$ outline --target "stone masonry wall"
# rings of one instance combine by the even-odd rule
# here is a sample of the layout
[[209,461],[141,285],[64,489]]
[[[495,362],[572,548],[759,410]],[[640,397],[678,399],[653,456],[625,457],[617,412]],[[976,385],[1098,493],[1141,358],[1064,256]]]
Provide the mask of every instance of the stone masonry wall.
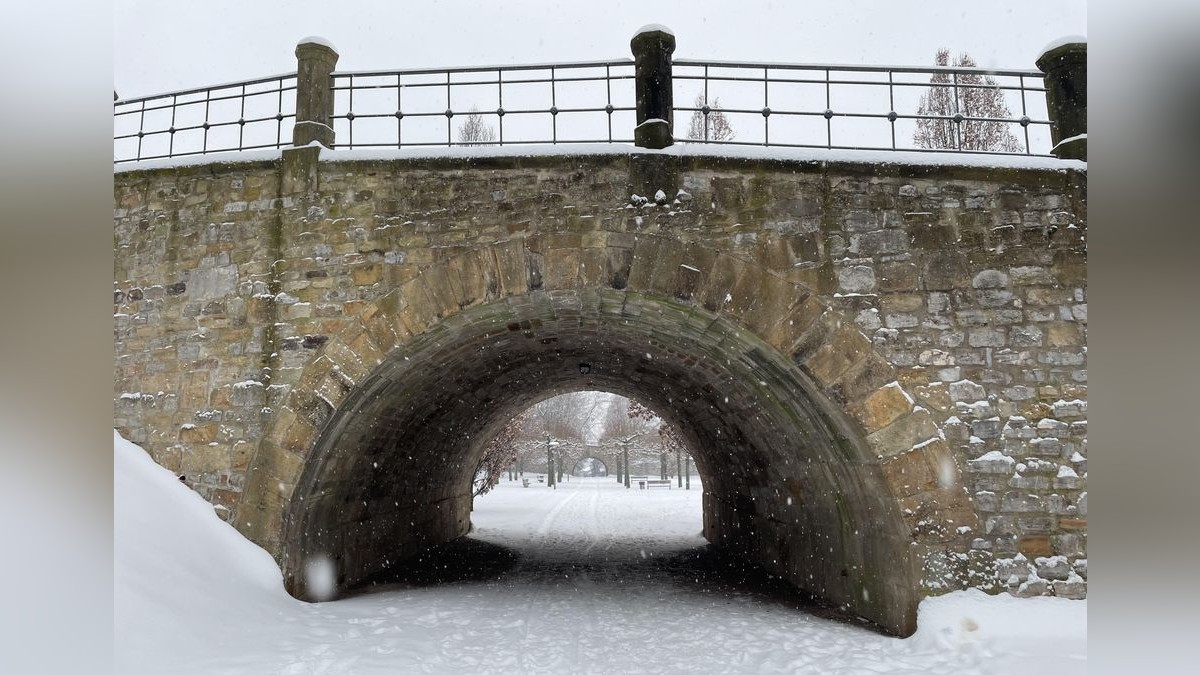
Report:
[[[375,301],[435,262],[496,241],[520,239],[543,256],[547,267],[581,264],[580,239],[653,233],[722,250],[735,259],[752,260],[788,281],[804,283],[844,316],[845,329],[860,332],[896,373],[898,399],[855,412],[878,432],[950,449],[971,501],[966,525],[926,517],[940,477],[916,452],[884,462],[892,485],[912,486],[900,500],[925,562],[924,585],[929,594],[969,586],[1018,594],[1080,597],[1086,593],[1087,421],[1086,176],[1078,171],[854,165],[675,157],[677,176],[658,196],[631,184],[629,156],[494,158],[463,160],[320,161],[306,189],[295,189],[281,161],[121,172],[115,176],[114,425],[229,517],[236,512],[251,461],[305,365],[322,356],[332,335]],[[922,412],[891,425],[915,403]]]

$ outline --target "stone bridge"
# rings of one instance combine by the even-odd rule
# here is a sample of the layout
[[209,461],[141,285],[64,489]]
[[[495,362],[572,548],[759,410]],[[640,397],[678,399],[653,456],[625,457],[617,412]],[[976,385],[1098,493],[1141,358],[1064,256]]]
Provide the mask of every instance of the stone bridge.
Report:
[[400,559],[469,531],[472,473],[485,442],[510,416],[541,399],[573,390],[604,390],[640,400],[683,430],[704,483],[704,536],[806,590],[900,635],[912,633],[921,596],[966,587],[1080,597],[1086,574],[1086,170],[1081,162],[1052,159],[1011,162],[1009,167],[934,164],[903,155],[887,164],[656,151],[611,146],[570,155],[520,156],[482,149],[457,157],[363,158],[311,146],[238,161],[118,171],[115,176],[115,426],[212,503],[231,524],[279,559],[290,592],[304,596],[303,563],[313,555],[332,556],[343,588],[365,583]]

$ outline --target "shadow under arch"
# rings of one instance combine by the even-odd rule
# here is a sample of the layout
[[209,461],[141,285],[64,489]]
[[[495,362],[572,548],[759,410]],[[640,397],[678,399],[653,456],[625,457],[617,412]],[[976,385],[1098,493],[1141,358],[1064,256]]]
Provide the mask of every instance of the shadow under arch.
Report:
[[[919,595],[917,566],[897,501],[859,426],[792,361],[742,327],[704,309],[650,294],[612,289],[536,291],[475,306],[443,319],[393,352],[351,388],[318,432],[284,512],[281,536],[284,579],[291,594],[304,597],[304,562],[317,555],[334,558],[340,588],[352,589],[401,560],[468,533],[472,474],[484,444],[513,414],[548,396],[579,390],[600,390],[638,399],[684,433],[704,484],[704,535],[711,543],[755,561],[800,588],[901,636],[914,632]],[[581,374],[580,362],[591,365],[588,374]]]

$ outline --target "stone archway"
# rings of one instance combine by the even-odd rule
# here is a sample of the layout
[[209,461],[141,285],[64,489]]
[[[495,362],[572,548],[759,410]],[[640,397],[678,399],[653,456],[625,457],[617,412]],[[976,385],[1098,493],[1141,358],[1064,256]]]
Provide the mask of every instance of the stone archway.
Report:
[[[602,457],[591,454],[584,454],[579,457],[575,458],[570,471],[571,475],[582,476],[586,473],[590,476],[599,477],[607,477],[611,473],[608,466],[608,462]],[[598,468],[592,465],[582,470],[580,466],[584,461],[591,460],[598,464]]]
[[740,552],[800,587],[903,636],[912,633],[920,594],[911,518],[964,513],[962,492],[934,484],[940,468],[956,472],[927,416],[892,379],[891,366],[873,354],[869,341],[803,288],[750,263],[708,253],[708,271],[677,261],[706,255],[665,237],[645,236],[657,248],[654,269],[620,268],[621,251],[608,250],[593,281],[577,258],[570,276],[524,248],[522,241],[507,242],[446,260],[371,305],[309,364],[257,455],[240,513],[258,508],[260,530],[246,533],[278,550],[288,587],[303,596],[303,562],[315,555],[334,557],[343,587],[365,583],[392,563],[469,529],[470,476],[486,439],[512,414],[549,395],[594,388],[638,399],[685,431],[704,485],[704,535],[712,542]]

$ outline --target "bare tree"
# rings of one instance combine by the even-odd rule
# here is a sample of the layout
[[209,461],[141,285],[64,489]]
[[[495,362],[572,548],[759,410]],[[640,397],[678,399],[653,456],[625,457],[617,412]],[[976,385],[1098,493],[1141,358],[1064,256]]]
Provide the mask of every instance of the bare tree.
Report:
[[476,107],[472,107],[471,112],[467,115],[466,119],[459,127],[457,132],[459,144],[476,146],[493,145],[496,138],[495,130],[484,122],[482,116]]
[[620,477],[624,470],[621,459],[625,453],[629,454],[631,467],[636,465],[639,473],[648,473],[647,468],[657,465],[659,475],[668,474],[668,455],[675,451],[677,467],[680,453],[686,453],[686,446],[678,432],[647,408],[624,397],[596,392],[576,392],[553,397],[536,404],[506,425],[488,444],[476,472],[476,495],[484,494],[494,486],[506,469],[513,469],[512,479],[528,465],[532,470],[548,470],[548,454],[553,456],[557,480],[562,480],[576,464],[597,453],[616,464],[607,471]]
[[[1010,124],[994,120],[1013,116],[994,78],[983,74],[937,72],[930,78],[931,87],[920,99],[918,115],[934,117],[934,119],[917,119],[913,142],[918,148],[984,151],[1019,152],[1024,148],[1010,130]],[[972,68],[978,65],[968,54],[960,54],[954,61],[954,67]],[[949,49],[939,49],[935,61],[937,66],[950,66]],[[967,118],[992,118],[987,120],[973,119],[956,123],[954,119],[957,114]]]
[[488,493],[498,483],[502,474],[516,461],[518,448],[516,442],[522,430],[528,423],[528,412],[524,412],[511,420],[489,441],[476,468],[473,486],[473,497]]
[[704,94],[698,94],[693,107],[700,109],[693,112],[686,138],[695,141],[729,141],[735,137],[735,132],[730,122],[720,107],[719,98],[714,100],[709,107],[710,111],[706,116],[702,109],[706,104]]
[[[655,426],[659,440],[659,462],[660,478],[665,479],[669,477],[669,455],[673,453],[679,456],[687,453],[686,444],[682,437],[674,426],[668,424],[652,411],[636,401],[630,401],[628,415],[632,418],[641,420]],[[677,465],[681,463],[677,461]]]
[[[514,474],[523,474],[527,465],[532,470],[548,470],[547,441],[554,441],[551,451],[555,458],[556,478],[562,478],[573,466],[569,459],[580,454],[590,438],[595,435],[608,395],[597,392],[576,392],[553,397],[535,404],[503,428],[487,446],[481,466],[490,462],[499,467],[496,479],[506,468],[514,467]],[[509,448],[508,454],[500,455],[501,448]]]

